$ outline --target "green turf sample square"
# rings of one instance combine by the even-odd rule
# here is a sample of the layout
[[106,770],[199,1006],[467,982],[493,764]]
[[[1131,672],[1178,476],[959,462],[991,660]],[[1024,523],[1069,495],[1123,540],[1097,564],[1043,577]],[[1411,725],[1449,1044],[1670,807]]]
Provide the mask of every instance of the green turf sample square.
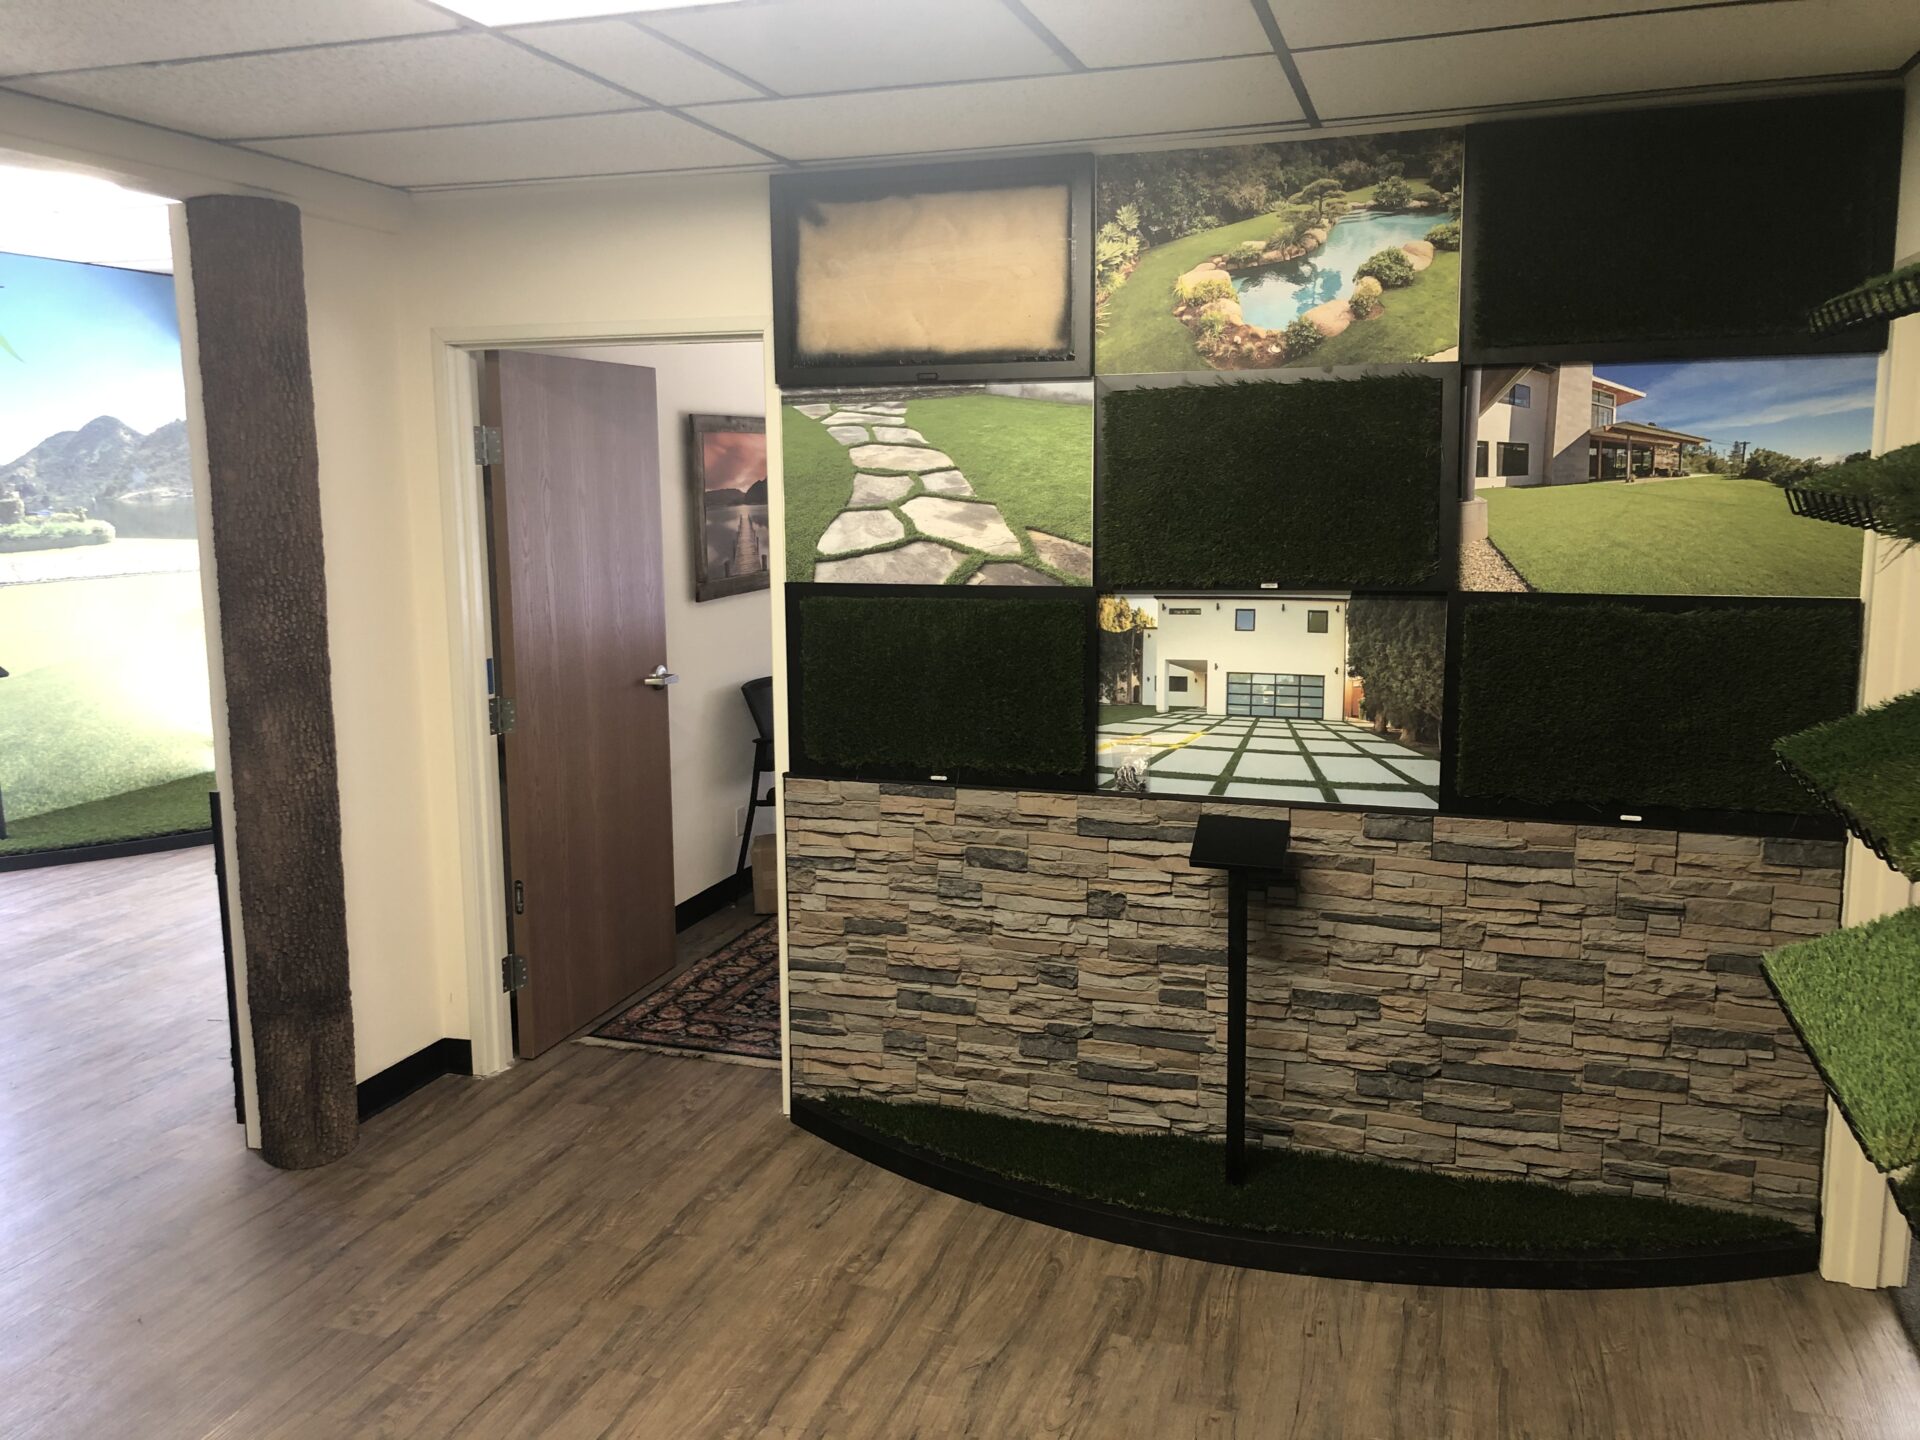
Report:
[[1859,662],[1861,617],[1858,605],[1755,601],[1684,608],[1626,600],[1562,601],[1518,597],[1468,602],[1460,621],[1456,786],[1461,796],[1530,804],[1583,803],[1632,810],[1644,807],[1767,813],[1819,813],[1819,804],[1776,763],[1772,747],[1779,734],[1846,714],[1853,705]]
[[1085,594],[994,600],[960,592],[950,596],[798,594],[800,748],[795,767],[823,766],[841,773],[909,771],[929,775],[977,774],[1074,783],[1083,777],[1090,747],[1087,656],[1094,626]]
[[1920,1160],[1920,907],[1780,949],[1764,958],[1764,968],[1870,1158],[1883,1170],[1896,1170]]
[[1822,796],[1879,855],[1909,877],[1920,881],[1920,690],[1777,741],[1775,750],[1791,769]]
[[1101,397],[1100,500],[1095,550],[1103,587],[1253,589],[1265,584],[1335,588],[1418,587],[1443,583],[1443,415],[1446,387],[1439,375],[1388,374],[1286,383],[1259,380],[1111,390]]

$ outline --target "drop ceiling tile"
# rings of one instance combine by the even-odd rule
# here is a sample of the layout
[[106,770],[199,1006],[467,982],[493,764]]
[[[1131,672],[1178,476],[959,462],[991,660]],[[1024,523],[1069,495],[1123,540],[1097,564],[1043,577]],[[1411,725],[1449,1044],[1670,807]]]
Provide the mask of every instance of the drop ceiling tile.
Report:
[[1481,29],[1670,8],[1678,4],[1714,3],[1710,0],[1372,0],[1358,5],[1351,0],[1277,0],[1273,7],[1289,49]]
[[661,110],[643,110],[623,114],[406,131],[262,141],[248,148],[393,186],[408,187],[538,180],[577,176],[770,164],[765,156]]
[[1068,68],[1001,0],[769,0],[765,3],[649,14],[647,24],[785,95],[981,78],[1052,73]]
[[188,62],[25,80],[12,88],[212,138],[286,136],[577,113],[636,106],[632,98],[490,35],[466,33],[291,53]]
[[214,0],[44,0],[6,0],[1,10],[0,76],[451,30],[458,22],[418,0]]
[[1579,27],[1579,43],[1570,43],[1568,29],[1509,31],[1302,54],[1297,60],[1308,91],[1324,119],[1431,113],[1573,99],[1579,97],[1891,70],[1904,62],[1915,41],[1907,16],[1875,8],[1837,26],[1829,7],[1792,6],[1760,25],[1752,8],[1632,16]]
[[1258,53],[1270,50],[1269,39],[1249,0],[1184,0],[1177,6],[1162,0],[1025,0],[1029,10],[1087,66],[1119,66]]
[[509,30],[519,40],[668,106],[757,96],[761,92],[626,21],[617,19]]

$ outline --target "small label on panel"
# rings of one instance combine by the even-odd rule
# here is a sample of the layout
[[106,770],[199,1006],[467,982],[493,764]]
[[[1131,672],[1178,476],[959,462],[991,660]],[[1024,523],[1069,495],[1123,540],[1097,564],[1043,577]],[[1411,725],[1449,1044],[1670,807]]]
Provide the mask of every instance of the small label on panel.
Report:
[[1276,590],[1280,587],[1277,582],[1262,582],[1260,588],[1264,590]]

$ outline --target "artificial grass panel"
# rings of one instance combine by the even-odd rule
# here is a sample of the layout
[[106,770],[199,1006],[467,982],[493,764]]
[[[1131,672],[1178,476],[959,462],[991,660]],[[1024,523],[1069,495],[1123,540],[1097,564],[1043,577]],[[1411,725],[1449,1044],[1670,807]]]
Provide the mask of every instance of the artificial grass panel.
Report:
[[953,1108],[835,1096],[817,1098],[849,1118],[935,1154],[1092,1201],[1255,1231],[1405,1245],[1491,1250],[1506,1253],[1642,1253],[1667,1248],[1786,1238],[1801,1233],[1784,1221],[1643,1197],[1569,1192],[1534,1182],[1452,1176],[1297,1150],[1252,1150],[1245,1184],[1228,1187],[1222,1175],[1223,1146],[1197,1138],[1113,1133]]
[[1920,907],[1907,910],[1777,950],[1762,960],[1767,974],[1869,1156],[1883,1170],[1896,1170],[1920,1160]]
[[1336,380],[1246,381],[1109,391],[1102,399],[1101,503],[1095,551],[1104,585],[1122,587],[1254,588],[1266,583],[1337,588],[1423,585],[1441,576],[1443,383],[1423,375],[1399,374]]
[[1490,539],[1534,590],[1564,593],[1855,597],[1860,590],[1863,536],[1840,527],[1804,524],[1789,511],[1778,487],[1766,481],[1703,475],[1651,481],[1486,489],[1479,494],[1487,502]]
[[848,505],[852,497],[854,469],[845,449],[828,434],[824,425],[799,413],[792,405],[782,405],[782,462],[785,532],[786,573],[789,581],[802,582],[812,580],[819,542],[834,518]]
[[905,423],[921,432],[928,444],[950,456],[977,496],[995,505],[1025,546],[1029,528],[1084,544],[1092,543],[1093,477],[1093,410],[1091,405],[979,393],[911,400]]
[[1471,601],[1460,618],[1456,785],[1460,795],[1538,805],[1577,802],[1632,810],[1647,806],[1745,812],[1818,813],[1816,802],[1773,760],[1774,737],[1846,713],[1852,708],[1859,662],[1861,613],[1856,605],[1745,604],[1679,609],[1608,600],[1585,603],[1499,599]]
[[17,820],[9,817],[7,838],[0,840],[0,856],[42,852],[204,830],[209,827],[209,793],[214,787],[214,775],[206,772],[143,789]]
[[1920,690],[1820,725],[1777,741],[1775,752],[1891,865],[1920,882]]
[[1077,782],[1084,771],[1089,750],[1086,648],[1093,630],[1086,600],[1075,595],[1002,600],[968,596],[804,595],[798,598],[802,761],[840,771],[886,770],[945,775],[969,773]]
[[1326,366],[1403,362],[1435,355],[1456,347],[1459,341],[1460,259],[1459,251],[1437,251],[1427,269],[1418,273],[1409,286],[1386,291],[1381,298],[1383,313],[1371,319],[1353,323],[1341,334],[1328,338],[1312,351],[1303,363]]
[[[1903,98],[1895,91],[1498,122],[1468,127],[1465,196],[1473,285],[1464,331],[1474,352],[1582,345],[1644,346],[1648,355],[1711,355],[1720,341],[1786,354],[1833,348],[1808,332],[1809,309],[1884,268],[1894,246]],[[1789,254],[1729,232],[1723,215],[1708,205],[1661,205],[1659,223],[1637,228],[1612,222],[1625,193],[1609,198],[1610,176],[1631,188],[1659,176],[1686,176],[1718,195],[1760,197],[1779,193],[1782,176],[1794,176],[1793,208],[1817,219],[1815,237]],[[1860,348],[1879,348],[1870,329],[1861,330]]]

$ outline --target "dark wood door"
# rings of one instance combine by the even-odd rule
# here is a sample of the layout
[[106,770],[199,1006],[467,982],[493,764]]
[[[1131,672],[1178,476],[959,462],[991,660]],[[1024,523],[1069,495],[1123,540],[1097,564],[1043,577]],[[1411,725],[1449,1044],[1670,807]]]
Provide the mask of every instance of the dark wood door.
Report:
[[523,1058],[541,1053],[671,968],[675,940],[667,687],[644,683],[667,661],[661,562],[659,452],[654,374],[646,368],[511,350],[484,356],[481,421],[500,433],[499,459],[486,469],[499,693],[514,704],[514,725],[501,741],[510,931],[514,952],[528,961],[528,982],[515,996],[515,1047]]

